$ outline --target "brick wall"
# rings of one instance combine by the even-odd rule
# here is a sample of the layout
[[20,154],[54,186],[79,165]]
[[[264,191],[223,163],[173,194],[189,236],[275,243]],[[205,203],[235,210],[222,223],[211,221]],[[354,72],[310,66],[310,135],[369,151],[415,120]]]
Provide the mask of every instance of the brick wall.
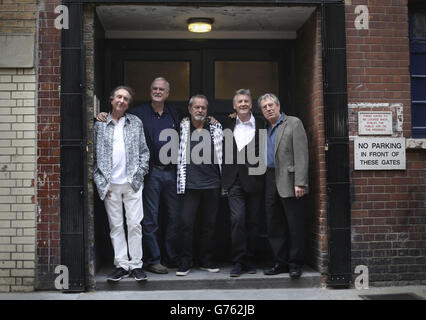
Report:
[[36,79],[34,69],[0,69],[0,176],[0,291],[27,291],[33,289],[34,281],[35,257],[35,206],[34,202],[35,150],[36,143],[35,138],[35,85]]
[[37,9],[37,0],[2,0],[0,3],[0,34],[23,33],[36,33]]
[[310,18],[298,32],[297,48],[298,102],[299,116],[303,122],[308,136],[310,155],[309,169],[310,193],[307,197],[306,202],[306,220],[307,224],[306,245],[307,250],[306,254],[307,262],[312,266],[323,274],[326,274],[327,258],[327,247],[326,198],[325,155],[324,149],[325,141],[324,124],[323,111],[322,62],[321,39],[321,15],[320,10],[316,10]]
[[[424,149],[407,149],[407,171],[355,171],[351,163],[352,191],[352,256],[353,268],[358,265],[366,265],[369,269],[370,282],[379,285],[400,285],[426,283],[426,222],[425,218],[426,168],[426,154]],[[357,136],[357,112],[361,110],[381,110],[392,111],[394,115],[394,136],[411,137],[411,131],[408,19],[407,0],[385,0],[379,1],[353,0],[347,2],[346,11],[349,117],[351,144],[351,159],[353,159],[353,137]],[[355,11],[356,5],[368,5],[370,19],[368,30],[356,30],[354,23],[356,16]]]
[[[37,80],[35,68],[20,68],[13,66],[13,68],[0,68],[0,292],[19,291],[30,291],[34,290],[35,272],[35,234],[36,214],[35,195],[36,127],[36,110],[35,105]],[[0,4],[0,36],[10,36],[26,34],[34,34],[36,29],[36,0],[2,0]]]
[[61,31],[54,27],[54,21],[58,14],[54,12],[55,7],[61,4],[59,0],[40,0],[39,5],[38,54],[39,58],[38,79],[37,123],[38,121],[37,134],[38,145],[37,152],[37,201],[38,205],[37,212],[37,289],[52,289],[54,285],[54,269],[60,262],[60,145],[60,77]]

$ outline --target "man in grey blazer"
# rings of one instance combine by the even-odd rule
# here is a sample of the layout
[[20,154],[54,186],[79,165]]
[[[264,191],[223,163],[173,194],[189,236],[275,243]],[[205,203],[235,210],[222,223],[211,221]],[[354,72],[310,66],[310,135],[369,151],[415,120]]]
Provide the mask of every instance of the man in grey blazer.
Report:
[[308,192],[308,145],[306,133],[300,119],[281,113],[279,100],[275,95],[268,93],[259,97],[258,104],[264,116],[268,122],[267,131],[267,166],[265,190],[265,206],[267,218],[268,236],[274,255],[275,265],[271,268],[263,271],[265,275],[275,275],[280,273],[289,272],[292,278],[299,278],[302,273],[302,268],[304,261],[304,209],[303,198]]

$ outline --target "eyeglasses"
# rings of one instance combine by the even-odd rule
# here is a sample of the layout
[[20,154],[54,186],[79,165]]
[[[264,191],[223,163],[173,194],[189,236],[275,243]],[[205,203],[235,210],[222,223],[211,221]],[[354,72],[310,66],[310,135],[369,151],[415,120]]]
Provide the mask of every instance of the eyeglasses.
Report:
[[151,90],[153,91],[157,91],[158,90],[162,92],[166,91],[166,88],[158,87],[152,87]]

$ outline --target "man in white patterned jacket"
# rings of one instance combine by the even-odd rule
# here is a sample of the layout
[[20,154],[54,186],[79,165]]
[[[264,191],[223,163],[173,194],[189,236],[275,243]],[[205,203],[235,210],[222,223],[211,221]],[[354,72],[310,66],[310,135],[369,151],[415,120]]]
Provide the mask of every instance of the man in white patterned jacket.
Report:
[[[142,121],[136,116],[126,113],[132,100],[133,92],[129,87],[119,86],[113,90],[110,99],[112,110],[109,114],[106,122],[96,122],[94,128],[94,154],[95,158],[94,173],[94,178],[100,197],[104,202],[108,217],[110,229],[110,235],[114,251],[114,262],[116,269],[106,278],[110,281],[118,281],[130,275],[138,281],[146,280],[147,276],[142,270],[142,229],[141,222],[143,217],[142,193],[144,177],[149,169],[149,150],[146,144]],[[123,202],[125,209],[128,237],[127,243],[123,223]]]
[[178,156],[177,179],[177,193],[181,195],[180,238],[178,269],[176,273],[177,276],[184,276],[188,274],[193,264],[194,259],[192,249],[193,243],[194,223],[198,214],[200,215],[200,233],[198,262],[200,269],[211,272],[220,272],[219,268],[213,265],[213,250],[214,246],[213,239],[221,187],[222,142],[223,138],[221,124],[217,122],[213,124],[207,116],[208,101],[204,95],[198,94],[190,98],[188,109],[191,117],[183,120],[180,127],[180,143]]

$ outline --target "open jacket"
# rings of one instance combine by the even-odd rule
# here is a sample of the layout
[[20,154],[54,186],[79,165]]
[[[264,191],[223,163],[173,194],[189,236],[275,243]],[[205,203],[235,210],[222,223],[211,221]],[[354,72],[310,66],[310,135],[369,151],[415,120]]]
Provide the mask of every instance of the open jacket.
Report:
[[[127,180],[135,192],[138,191],[143,183],[144,177],[147,173],[149,169],[149,160],[150,154],[146,143],[142,121],[136,115],[125,113],[124,137],[124,141],[126,153],[126,172]],[[112,174],[113,159],[112,158],[114,129],[115,125],[109,113],[106,122],[96,122],[94,128],[94,180],[100,197],[103,201],[109,188]]]
[[[190,119],[186,118],[181,122],[180,129],[180,142],[178,155],[177,178],[177,194],[185,194],[186,176],[186,164],[189,163],[189,159],[187,159],[187,151],[188,143],[190,139]],[[209,124],[210,137],[213,139],[215,155],[218,163],[220,172],[221,172],[222,158],[222,142],[223,138],[222,127],[220,123],[213,124]]]
[[[226,191],[233,185],[237,177],[238,176],[244,191],[247,192],[263,192],[264,188],[264,174],[258,175],[249,175],[249,167],[258,167],[260,163],[250,164],[248,160],[249,158],[247,154],[247,148],[251,147],[254,148],[255,156],[260,156],[259,143],[260,145],[260,136],[259,131],[265,128],[265,121],[253,115],[255,122],[255,135],[248,145],[247,145],[240,151],[245,153],[245,163],[237,163],[238,157],[238,151],[234,135],[232,141],[232,163],[224,163],[222,166],[222,186]],[[227,119],[223,123],[223,129],[229,129],[234,131],[236,124],[236,118],[232,119]],[[224,159],[227,160],[226,148],[224,148]]]

